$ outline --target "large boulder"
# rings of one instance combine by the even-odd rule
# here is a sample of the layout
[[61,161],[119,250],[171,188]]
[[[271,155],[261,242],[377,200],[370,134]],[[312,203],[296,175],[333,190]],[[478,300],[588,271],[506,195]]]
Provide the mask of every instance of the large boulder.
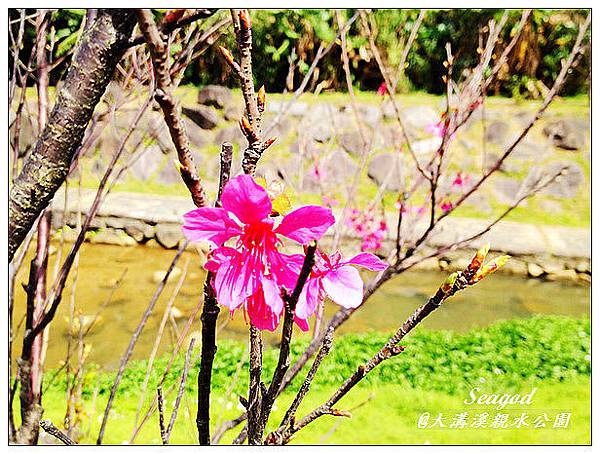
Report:
[[339,143],[344,150],[350,154],[354,156],[362,156],[362,155],[366,148],[360,133],[357,130],[353,131],[345,132],[340,135],[338,139]]
[[198,94],[198,104],[215,107],[219,109],[224,109],[228,105],[229,105],[232,99],[232,94],[230,90],[226,87],[217,85],[207,85],[200,90]]
[[562,120],[553,121],[545,125],[542,132],[551,140],[554,145],[560,148],[568,150],[578,150],[585,145],[586,135],[586,129],[581,127],[573,121],[565,119],[560,119]]
[[129,170],[134,177],[143,181],[149,180],[153,174],[157,171],[164,158],[163,154],[159,146],[155,144],[156,145],[151,145],[146,149],[143,152],[139,157],[131,166]]
[[440,115],[432,108],[428,106],[413,106],[403,109],[400,113],[403,121],[406,127],[412,129],[423,130],[426,126],[440,122]]
[[545,169],[546,173],[550,175],[556,174],[561,168],[564,168],[563,173],[552,183],[542,190],[542,193],[556,197],[565,198],[569,199],[576,197],[582,184],[584,183],[586,177],[584,172],[580,165],[569,161],[564,162],[553,162]]
[[369,164],[368,169],[368,175],[379,187],[385,183],[386,189],[392,191],[400,191],[403,187],[403,178],[401,162],[397,153],[388,153],[390,152],[380,154],[374,157]]
[[211,107],[199,105],[198,107],[192,108],[182,107],[182,112],[191,120],[197,125],[203,129],[214,129],[218,123],[219,118],[216,111]]
[[502,145],[506,142],[508,134],[510,129],[508,123],[501,120],[496,120],[487,125],[485,132],[485,140],[498,145]]
[[352,180],[353,176],[357,170],[358,166],[348,155],[345,151],[339,150],[336,150],[326,159],[323,167],[324,173],[323,177],[325,182],[330,185],[344,185],[344,186]]

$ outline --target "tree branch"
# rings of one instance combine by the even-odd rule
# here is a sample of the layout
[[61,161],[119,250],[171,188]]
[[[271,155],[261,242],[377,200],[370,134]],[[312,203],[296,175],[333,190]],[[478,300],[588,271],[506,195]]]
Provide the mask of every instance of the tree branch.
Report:
[[111,79],[115,69],[125,50],[125,42],[129,39],[135,23],[135,16],[128,9],[103,9],[98,11],[98,17],[92,26],[82,34],[67,75],[45,129],[37,141],[35,147],[25,162],[21,172],[14,182],[10,192],[9,209],[9,262],[43,209],[48,206],[55,193],[65,180],[73,157],[81,142],[93,112]]
[[179,159],[179,165],[178,169],[191,195],[193,202],[198,207],[206,206],[206,198],[204,192],[189,145],[188,139],[184,124],[179,113],[179,109],[172,95],[172,85],[169,67],[169,58],[167,45],[157,26],[149,9],[138,9],[137,13],[139,26],[148,45],[152,59],[156,83],[155,98],[161,108]]

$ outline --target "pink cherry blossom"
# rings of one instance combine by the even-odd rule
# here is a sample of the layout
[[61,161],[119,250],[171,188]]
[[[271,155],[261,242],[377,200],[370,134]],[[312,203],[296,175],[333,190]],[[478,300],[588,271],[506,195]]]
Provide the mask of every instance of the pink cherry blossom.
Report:
[[[183,232],[190,241],[206,241],[211,244],[212,250],[205,267],[215,275],[212,283],[219,303],[233,311],[243,306],[253,325],[261,329],[275,330],[284,307],[280,287],[292,289],[295,285],[299,268],[298,260],[279,251],[283,236],[303,245],[320,238],[335,221],[330,209],[317,206],[305,206],[288,213],[277,226],[271,217],[272,205],[267,190],[257,184],[250,175],[241,175],[230,180],[224,189],[221,198],[222,208],[201,207],[184,214]],[[225,246],[224,242],[235,239],[233,247]]]
[[443,201],[440,205],[441,210],[445,213],[449,212],[453,207],[453,205],[451,201]]
[[352,209],[348,218],[347,223],[362,240],[361,249],[364,252],[370,250],[375,251],[381,248],[387,230],[387,226],[384,220],[378,217],[372,208],[362,212],[356,209]]
[[363,301],[363,282],[358,271],[354,266],[360,266],[373,271],[383,271],[389,266],[373,254],[363,252],[346,261],[343,260],[341,254],[337,252],[329,256],[317,251],[313,269],[309,278],[305,284],[298,300],[295,311],[296,321],[299,327],[304,330],[308,329],[307,319],[315,313],[318,306],[323,303],[326,295],[335,303],[345,308],[357,308]]
[[445,130],[444,122],[443,121],[439,121],[439,122],[426,125],[424,129],[427,133],[437,137],[441,138],[444,136]]

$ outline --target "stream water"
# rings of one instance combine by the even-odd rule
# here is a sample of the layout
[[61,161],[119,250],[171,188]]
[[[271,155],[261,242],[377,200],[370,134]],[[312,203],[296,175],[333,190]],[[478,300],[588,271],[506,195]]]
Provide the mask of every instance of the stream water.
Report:
[[[48,368],[57,367],[66,357],[70,308],[73,303],[75,314],[83,314],[89,321],[104,306],[97,321],[84,340],[91,348],[88,360],[109,369],[117,366],[144,311],[157,287],[160,272],[167,269],[176,251],[149,247],[125,247],[85,243],[81,250],[74,286],[72,276],[64,293],[62,302],[50,329],[46,363]],[[591,291],[588,285],[541,281],[499,274],[457,295],[423,322],[424,328],[463,331],[480,326],[485,326],[497,320],[526,317],[536,314],[554,314],[581,316],[590,314]],[[340,332],[390,331],[396,329],[416,307],[423,303],[434,292],[445,277],[445,273],[437,272],[408,271],[388,282],[358,311],[340,328]],[[185,278],[174,304],[173,319],[168,322],[159,349],[159,354],[168,350],[198,304],[201,296],[204,274],[198,254],[192,251],[185,251],[177,266],[182,273],[169,281],[144,329],[134,351],[133,358],[145,358],[151,352],[165,308],[181,276],[185,273]],[[13,348],[13,359],[20,349],[23,317],[25,308],[25,293],[21,285],[28,278],[25,265],[18,274],[15,286],[14,328],[18,327]],[[219,322],[222,327],[219,337],[245,339],[247,330],[243,314],[238,312],[229,322],[229,314],[222,309]],[[325,314],[327,320],[339,307],[327,301]],[[200,324],[199,315],[191,327],[191,335],[199,335]],[[265,342],[277,343],[277,335],[268,335]],[[50,271],[53,272],[56,252],[50,258]],[[116,281],[125,272],[122,282],[114,291]],[[65,245],[63,257],[67,254],[69,245]]]

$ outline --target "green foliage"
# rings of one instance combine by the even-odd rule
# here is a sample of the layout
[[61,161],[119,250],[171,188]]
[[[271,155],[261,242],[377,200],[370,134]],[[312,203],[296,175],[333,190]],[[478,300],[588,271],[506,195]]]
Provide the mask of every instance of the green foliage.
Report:
[[[486,328],[473,330],[467,333],[418,330],[401,342],[408,347],[401,355],[382,364],[368,375],[365,382],[371,385],[401,384],[420,389],[443,392],[453,395],[469,389],[477,383],[485,382],[488,390],[520,389],[527,384],[563,382],[591,374],[590,349],[591,320],[556,316],[537,316],[530,318],[498,322]],[[374,333],[341,335],[334,343],[333,349],[322,365],[313,384],[314,389],[327,388],[338,385],[364,363],[385,343],[391,333]],[[241,357],[246,358],[234,388],[236,393],[243,393],[247,387],[247,352],[245,344],[224,339],[219,344],[214,366],[213,389],[217,392],[224,392],[231,384]],[[125,370],[119,391],[120,396],[137,396],[145,376],[147,361],[135,361]],[[84,395],[89,397],[97,386],[101,395],[108,395],[114,380],[114,373],[101,372],[97,367],[86,373]],[[267,348],[264,355],[264,377],[270,377],[277,361],[277,348]],[[156,360],[148,389],[154,390],[168,362],[168,356]],[[181,376],[184,358],[181,354],[176,360],[166,380],[167,385],[177,382]],[[292,345],[293,360],[303,352],[308,342],[308,336],[297,336]],[[199,360],[190,371],[190,377],[197,377]],[[299,388],[304,375],[291,385],[292,391]],[[53,388],[64,389],[66,383],[58,381],[53,384]],[[189,391],[195,389],[195,379],[187,382]]]
[[[313,60],[320,45],[327,46],[336,36],[338,29],[335,12],[331,9],[285,9],[273,10],[258,9],[250,11],[253,27],[254,73],[257,84],[264,84],[270,93],[286,90],[288,76],[292,67],[293,89],[297,88]],[[445,90],[441,77],[447,73],[443,63],[446,58],[445,44],[450,42],[455,60],[454,74],[457,79],[463,77],[462,71],[475,65],[479,56],[477,52],[481,40],[487,37],[486,27],[491,19],[500,20],[504,10],[492,9],[433,9],[427,11],[408,59],[409,66],[399,85],[400,90],[416,89],[438,94]],[[587,10],[538,10],[533,11],[519,44],[509,57],[508,67],[500,82],[492,88],[495,94],[524,97],[532,96],[531,86],[539,80],[547,86],[551,85],[570,51]],[[371,26],[383,58],[390,68],[397,68],[406,40],[420,11],[405,9],[374,9]],[[364,90],[376,90],[382,81],[378,67],[370,52],[367,37],[359,19],[352,24],[347,33],[347,47],[353,84]],[[237,86],[238,82],[216,48],[212,46],[187,68],[183,80],[184,84],[204,85],[216,83]],[[75,43],[86,10],[58,9],[52,15],[51,28],[55,41],[55,57],[66,54]],[[323,81],[325,89],[346,90],[346,85],[341,59],[341,50],[339,40],[329,54],[322,59],[308,89],[313,90]],[[590,53],[586,52],[565,84],[562,95],[570,95],[587,92],[589,88]],[[521,10],[511,10],[496,51],[500,52],[514,33],[521,16]],[[26,27],[26,39],[20,56],[26,62],[35,36],[33,25]],[[230,49],[235,54],[236,47],[232,32],[225,32],[217,43]],[[204,29],[230,12],[223,9],[205,22]],[[351,9],[341,10],[342,20],[347,21],[356,11]],[[154,10],[158,22],[163,17],[163,10]],[[11,9],[9,18],[16,19],[19,13]],[[54,82],[62,74],[52,74]],[[9,54],[9,70],[13,66]]]

